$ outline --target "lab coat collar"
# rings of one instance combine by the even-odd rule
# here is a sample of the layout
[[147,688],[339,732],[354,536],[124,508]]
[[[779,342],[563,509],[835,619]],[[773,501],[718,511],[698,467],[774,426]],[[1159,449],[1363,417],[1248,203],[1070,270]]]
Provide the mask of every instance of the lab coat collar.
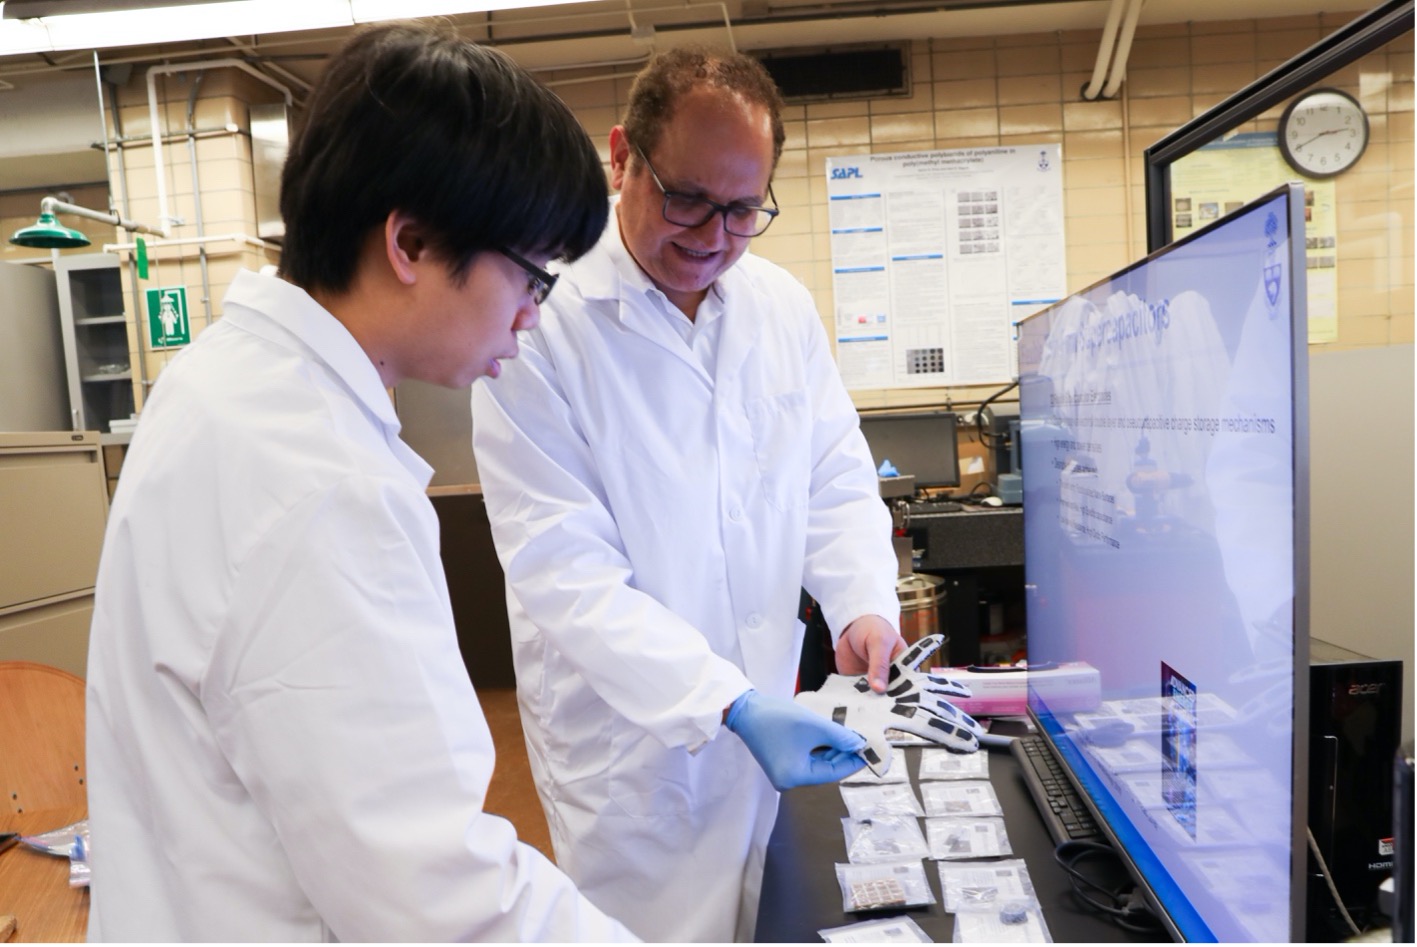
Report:
[[[656,342],[708,379],[702,367],[687,349],[677,333],[657,310],[650,294],[662,294],[626,248],[621,237],[616,209],[620,196],[610,197],[611,208],[608,223],[598,244],[583,258],[571,267],[584,301],[614,300],[619,302],[618,317],[623,325]],[[709,291],[718,297],[724,324],[718,360],[719,377],[737,368],[760,335],[762,313],[749,312],[752,298],[751,279],[745,272],[742,258],[713,282]],[[663,305],[673,305],[662,298]]]
[[282,346],[298,345],[306,349],[348,388],[370,416],[382,425],[387,439],[409,471],[427,483],[433,470],[398,438],[401,425],[390,398],[371,359],[343,324],[301,288],[282,279],[242,270],[235,277],[225,297],[223,320],[230,320],[245,331]]

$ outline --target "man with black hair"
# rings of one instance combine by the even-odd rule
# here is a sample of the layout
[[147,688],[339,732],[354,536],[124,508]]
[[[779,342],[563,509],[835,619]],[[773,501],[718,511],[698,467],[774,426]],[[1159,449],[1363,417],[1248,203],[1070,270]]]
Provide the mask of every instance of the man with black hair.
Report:
[[764,855],[782,788],[839,779],[862,766],[863,737],[791,701],[804,632],[797,611],[802,587],[818,600],[837,640],[837,664],[842,673],[867,674],[882,691],[890,658],[902,649],[890,525],[871,458],[809,292],[790,273],[746,251],[778,213],[770,182],[784,141],[781,96],[761,63],[733,52],[681,47],[656,55],[634,81],[624,122],[609,134],[611,179],[620,194],[599,245],[561,273],[562,287],[500,383],[474,389],[474,441],[480,480],[507,583],[517,685],[532,768],[547,815],[558,862],[590,899],[652,941],[752,940]]
[[567,108],[504,56],[438,29],[394,24],[362,32],[330,61],[284,167],[281,200],[287,235],[278,276],[237,275],[219,319],[165,369],[142,413],[112,506],[99,570],[88,670],[87,752],[93,886],[89,939],[153,941],[615,941],[633,936],[589,903],[549,861],[516,839],[513,826],[481,809],[493,767],[493,743],[459,652],[439,550],[438,521],[425,492],[432,470],[403,443],[387,390],[406,378],[460,387],[518,355],[517,332],[533,327],[554,280],[543,268],[552,257],[574,259],[591,248],[606,219],[604,178],[595,151]]

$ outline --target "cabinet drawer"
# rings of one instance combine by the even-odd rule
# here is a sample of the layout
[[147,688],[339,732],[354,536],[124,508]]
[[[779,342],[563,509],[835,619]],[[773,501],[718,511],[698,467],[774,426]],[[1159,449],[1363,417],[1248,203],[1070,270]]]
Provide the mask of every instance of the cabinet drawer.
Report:
[[107,510],[106,484],[96,448],[82,451],[46,453],[0,453],[0,610],[91,589],[95,584]]
[[93,595],[84,595],[70,600],[0,615],[0,660],[25,660],[60,668],[80,677],[85,677],[89,635],[93,611]]

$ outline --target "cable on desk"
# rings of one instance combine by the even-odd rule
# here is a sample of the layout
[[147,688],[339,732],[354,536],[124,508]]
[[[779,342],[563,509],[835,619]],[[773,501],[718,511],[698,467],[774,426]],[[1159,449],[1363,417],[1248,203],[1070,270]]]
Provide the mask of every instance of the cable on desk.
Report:
[[1337,909],[1351,931],[1356,936],[1361,936],[1364,932],[1358,926],[1346,908],[1336,886],[1329,868],[1319,848],[1311,829],[1306,826],[1307,839],[1309,848],[1316,861]]
[[1054,849],[1054,859],[1068,875],[1074,898],[1087,908],[1100,913],[1125,930],[1141,933],[1161,932],[1164,927],[1147,904],[1134,883],[1128,880],[1114,887],[1110,887],[1090,877],[1079,867],[1079,863],[1096,858],[1110,858],[1120,866],[1119,856],[1109,844],[1087,841],[1068,841],[1060,844]]
[[1016,380],[1014,384],[1008,384],[986,398],[975,413],[975,430],[979,436],[979,442],[989,448],[996,448],[1003,447],[1007,441],[1007,437],[996,437],[983,427],[983,419],[987,412],[992,418],[993,412],[989,410],[989,405],[998,398],[1020,387]]

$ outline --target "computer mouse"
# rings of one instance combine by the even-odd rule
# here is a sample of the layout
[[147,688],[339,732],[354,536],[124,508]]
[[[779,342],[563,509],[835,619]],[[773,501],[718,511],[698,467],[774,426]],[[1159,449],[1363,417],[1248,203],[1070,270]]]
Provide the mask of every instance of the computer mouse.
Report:
[[1001,507],[1003,503],[1002,499],[996,496],[989,496],[982,499],[981,504],[992,507]]

